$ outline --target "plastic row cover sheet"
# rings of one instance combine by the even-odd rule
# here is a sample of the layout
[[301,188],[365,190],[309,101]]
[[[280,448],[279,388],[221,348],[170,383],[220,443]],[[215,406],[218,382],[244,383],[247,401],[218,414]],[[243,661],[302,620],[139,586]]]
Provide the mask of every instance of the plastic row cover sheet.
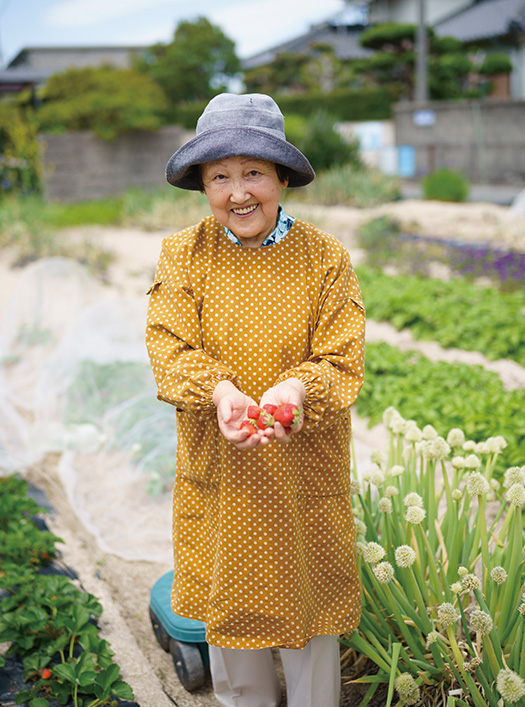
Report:
[[102,549],[128,559],[169,562],[171,557],[171,492],[174,472],[175,424],[173,408],[156,400],[156,389],[147,358],[144,339],[147,299],[122,299],[110,288],[99,283],[79,263],[61,258],[39,260],[22,271],[0,325],[0,469],[7,473],[38,463],[48,452],[61,452],[59,472],[72,506],[85,525],[96,537]]

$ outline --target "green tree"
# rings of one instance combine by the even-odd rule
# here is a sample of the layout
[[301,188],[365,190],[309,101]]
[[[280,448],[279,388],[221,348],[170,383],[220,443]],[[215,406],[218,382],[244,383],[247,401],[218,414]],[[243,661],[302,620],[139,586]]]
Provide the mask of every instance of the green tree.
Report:
[[306,119],[298,116],[289,116],[286,121],[286,132],[288,140],[306,154],[315,171],[321,171],[339,165],[351,165],[357,169],[362,167],[358,140],[354,139],[350,141],[344,139],[335,128],[336,119],[324,109],[319,109]]
[[319,91],[322,93],[328,93],[334,90],[338,83],[338,79],[341,69],[341,63],[336,54],[334,49],[331,44],[316,43],[311,47],[309,55],[305,63],[301,68],[301,75],[302,83],[311,91]]
[[[363,32],[360,37],[360,42],[363,47],[376,50],[375,54],[368,58],[354,63],[354,75],[360,74],[366,78],[367,83],[379,86],[389,86],[400,98],[413,99],[415,80],[414,80],[417,26],[409,24],[386,23],[371,27]],[[473,69],[473,64],[460,41],[451,37],[437,38],[432,28],[427,28],[428,38],[428,81],[430,98],[437,99],[455,98],[468,93],[472,95],[468,82],[469,75]]]
[[176,27],[172,41],[168,44],[158,43],[149,48],[145,56],[137,61],[137,68],[151,77],[163,90],[171,106],[181,102],[207,100],[227,88],[228,81],[240,71],[240,62],[236,54],[234,42],[225,35],[220,28],[212,24],[205,18],[200,17],[195,22],[183,21]]
[[37,138],[38,132],[38,124],[33,109],[17,105],[15,101],[5,101],[0,104],[0,194],[16,191],[27,193],[39,191],[40,187],[40,162]]
[[284,52],[277,54],[273,61],[267,64],[256,67],[245,72],[244,80],[247,91],[259,91],[267,93],[292,93],[315,92],[328,93],[334,90],[340,83],[340,76],[343,64],[336,55],[334,49],[330,44],[316,43],[310,47],[308,53]]
[[[389,22],[372,26],[362,32],[360,36],[360,44],[364,47],[371,49],[378,50],[384,49],[398,55],[414,48],[417,28],[412,24],[401,24]],[[433,30],[428,27],[429,35],[434,36]]]
[[469,93],[467,86],[468,75],[473,71],[473,64],[469,57],[460,53],[452,53],[430,58],[428,82],[430,97],[434,99],[449,99],[458,98]]
[[303,70],[308,61],[308,57],[302,54],[291,52],[280,52],[271,63],[256,67],[245,72],[244,83],[248,92],[261,92],[270,94],[281,91],[295,92],[304,90],[305,86],[302,80]]
[[166,102],[162,90],[147,76],[133,69],[119,70],[110,67],[71,69],[63,73],[51,76],[42,94],[43,103],[36,113],[43,131],[54,132],[87,129],[91,130],[103,139],[111,140],[121,133],[131,130],[155,131],[162,126],[161,112],[165,107]]

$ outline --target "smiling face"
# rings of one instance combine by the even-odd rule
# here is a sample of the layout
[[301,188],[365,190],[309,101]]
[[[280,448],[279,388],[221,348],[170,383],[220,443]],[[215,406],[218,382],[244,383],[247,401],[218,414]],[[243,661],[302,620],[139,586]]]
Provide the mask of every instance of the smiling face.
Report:
[[280,182],[274,162],[243,156],[233,156],[227,158],[203,164],[201,170],[204,191],[213,214],[219,223],[232,231],[243,245],[251,247],[259,247],[277,225],[277,217],[282,191],[288,184],[288,180]]

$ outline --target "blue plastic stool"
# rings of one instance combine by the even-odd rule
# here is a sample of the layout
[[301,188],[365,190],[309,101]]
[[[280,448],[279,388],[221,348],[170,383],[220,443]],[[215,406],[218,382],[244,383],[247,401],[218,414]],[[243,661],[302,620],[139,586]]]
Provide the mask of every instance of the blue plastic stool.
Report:
[[202,687],[206,678],[206,668],[209,664],[208,646],[205,639],[205,624],[199,621],[178,616],[172,611],[170,602],[173,579],[173,571],[169,571],[159,578],[153,586],[150,595],[150,617],[155,635],[161,647],[172,655],[174,665],[178,678],[185,689],[190,692]]

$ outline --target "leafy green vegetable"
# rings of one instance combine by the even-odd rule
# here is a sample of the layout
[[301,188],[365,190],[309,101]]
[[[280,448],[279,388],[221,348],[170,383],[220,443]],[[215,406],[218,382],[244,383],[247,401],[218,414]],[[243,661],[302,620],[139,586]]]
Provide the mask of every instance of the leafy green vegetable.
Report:
[[370,418],[372,424],[380,423],[382,411],[391,406],[397,408],[405,418],[414,419],[418,424],[429,423],[443,436],[451,428],[460,427],[475,441],[500,434],[506,439],[508,446],[502,457],[507,465],[520,464],[525,456],[525,389],[505,391],[497,374],[487,371],[481,367],[430,361],[418,352],[403,352],[385,343],[367,344],[365,370],[365,382],[356,403],[357,410],[361,416]]
[[415,338],[437,341],[443,348],[453,347],[481,352],[489,359],[509,358],[525,366],[525,291],[501,292],[492,288],[478,287],[464,280],[456,279],[447,282],[431,278],[388,275],[362,264],[357,269],[368,317],[377,321],[388,321],[397,329],[409,328]]

